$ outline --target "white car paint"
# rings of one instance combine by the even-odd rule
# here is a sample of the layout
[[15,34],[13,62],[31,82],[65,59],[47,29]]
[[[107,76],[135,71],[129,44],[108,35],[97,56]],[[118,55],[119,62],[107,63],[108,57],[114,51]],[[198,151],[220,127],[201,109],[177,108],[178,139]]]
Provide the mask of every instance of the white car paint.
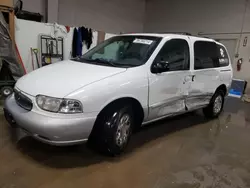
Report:
[[[16,87],[22,91],[30,95],[35,96],[39,94],[60,98],[65,98],[76,99],[82,102],[84,113],[99,112],[108,104],[117,99],[125,97],[130,97],[139,101],[145,113],[145,121],[156,119],[163,116],[177,112],[185,112],[185,102],[185,96],[193,95],[201,95],[205,93],[214,93],[217,87],[224,83],[228,87],[230,86],[232,77],[232,71],[228,72],[227,80],[221,80],[221,75],[220,70],[225,67],[209,69],[194,70],[193,46],[195,41],[208,41],[215,42],[211,39],[170,34],[130,34],[137,35],[156,36],[163,37],[163,39],[147,62],[147,63],[141,66],[129,69],[95,65],[76,62],[69,60],[42,68],[23,77],[17,82]],[[150,67],[154,59],[164,44],[171,39],[186,39],[190,48],[190,70],[185,71],[167,72],[159,74],[154,74],[150,72]],[[182,96],[184,97],[177,104],[164,106],[163,108],[157,108],[158,104],[171,101]],[[190,100],[186,100],[187,105],[192,109],[197,107],[197,101]],[[211,96],[205,100],[201,100],[199,106],[208,104]],[[191,76],[196,75],[196,81],[191,83]]]
[[[154,74],[149,70],[148,74],[149,76],[149,104],[150,110],[149,116],[147,120],[149,121],[172,114],[178,112],[178,113],[185,112],[185,98],[188,94],[188,90],[190,86],[190,70],[180,71],[168,72],[164,72],[160,74]],[[160,50],[163,46],[163,45],[171,39],[176,39],[172,37],[168,37],[163,39],[160,45]],[[179,36],[178,39],[183,39],[188,41],[188,36]],[[158,53],[158,51],[155,55],[155,58]],[[186,80],[185,84],[182,83]]]
[[[74,115],[64,114],[57,114],[50,112],[46,112],[41,109],[35,104],[32,113],[40,114],[44,117],[53,117],[53,126],[55,126],[56,122],[63,118],[71,120],[75,118],[79,120],[75,126],[81,126],[80,119],[88,124],[88,129],[84,131],[86,136],[83,140],[88,136],[98,114],[106,106],[115,100],[127,97],[132,98],[138,101],[143,109],[144,113],[144,124],[167,116],[174,115],[203,107],[208,104],[216,89],[223,84],[229,89],[232,79],[232,70],[231,63],[225,67],[198,70],[194,70],[194,41],[208,41],[215,42],[214,40],[189,36],[170,34],[132,34],[130,35],[151,36],[155,36],[162,37],[162,39],[146,63],[140,66],[131,68],[121,68],[106,66],[95,65],[84,63],[76,62],[69,60],[42,68],[31,73],[21,78],[17,83],[16,88],[32,99],[32,103],[36,103],[35,96],[42,95],[59,98],[75,99],[81,102],[83,107],[83,113]],[[155,74],[151,73],[151,65],[164,44],[172,39],[183,39],[187,41],[190,49],[190,70],[170,72]],[[13,103],[7,101],[6,104],[10,109]],[[41,125],[44,134],[44,128],[45,124]],[[61,138],[57,134],[57,137],[51,137],[57,139]],[[18,113],[16,111],[9,109],[13,113]],[[65,125],[68,131],[70,125]],[[81,137],[77,137],[77,143]],[[61,144],[59,141],[54,143]],[[63,145],[67,141],[63,141]]]
[[139,101],[146,113],[147,112],[148,102],[148,87],[147,66],[143,64],[143,66],[130,69],[124,72],[105,79],[99,82],[96,82],[74,92],[68,95],[67,98],[71,98],[76,99],[82,102],[83,106],[83,112],[100,112],[103,108],[114,100],[126,97],[130,97],[135,99]]
[[74,61],[69,60],[53,64],[49,66],[44,67],[30,73],[22,77],[18,81],[15,86],[28,94],[34,96],[41,94],[48,96],[55,96],[59,98],[65,97],[66,95],[87,85],[106,78],[126,71],[126,68],[122,68],[103,66],[76,62]]

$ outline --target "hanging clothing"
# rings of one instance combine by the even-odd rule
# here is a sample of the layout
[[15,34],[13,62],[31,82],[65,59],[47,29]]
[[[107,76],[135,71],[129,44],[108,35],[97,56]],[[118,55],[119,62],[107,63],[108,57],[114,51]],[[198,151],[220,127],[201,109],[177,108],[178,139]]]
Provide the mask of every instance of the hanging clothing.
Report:
[[84,43],[86,43],[88,35],[88,29],[84,27],[81,27],[82,41]]
[[75,28],[73,34],[72,49],[72,56],[74,59],[77,55],[76,49],[77,47],[77,37],[78,33],[77,28]]
[[93,42],[92,37],[93,39],[92,29],[89,29],[88,32],[87,47],[88,50],[91,46]]
[[93,42],[92,37],[93,39],[92,29],[84,28],[86,27],[81,27],[81,31],[82,39],[83,44],[86,44],[87,48],[88,50]]
[[82,56],[82,46],[83,48],[82,39],[82,34],[81,29],[80,27],[77,31],[77,36],[76,51],[76,56],[78,56],[78,57]]

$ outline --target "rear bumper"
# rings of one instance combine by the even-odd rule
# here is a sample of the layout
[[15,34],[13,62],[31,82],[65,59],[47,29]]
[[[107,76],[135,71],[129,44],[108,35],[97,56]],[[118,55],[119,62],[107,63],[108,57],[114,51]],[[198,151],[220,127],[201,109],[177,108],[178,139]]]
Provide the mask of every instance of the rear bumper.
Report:
[[23,130],[29,135],[42,142],[52,145],[56,145],[60,146],[67,145],[72,145],[81,143],[87,141],[90,134],[94,125],[97,114],[93,113],[89,114],[80,114],[76,115],[64,114],[56,114],[50,113],[51,115],[40,113],[36,111],[28,111],[18,106],[12,94],[11,96],[6,99],[4,106],[4,111],[6,119],[13,127],[17,127]]

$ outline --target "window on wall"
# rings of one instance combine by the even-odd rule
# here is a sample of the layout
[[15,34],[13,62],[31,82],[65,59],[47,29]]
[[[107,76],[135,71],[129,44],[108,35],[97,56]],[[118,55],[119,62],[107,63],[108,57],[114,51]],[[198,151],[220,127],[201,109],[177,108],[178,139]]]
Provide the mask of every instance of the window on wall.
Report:
[[168,65],[169,70],[167,71],[172,71],[189,70],[190,59],[189,46],[186,40],[180,39],[173,39],[169,41],[165,43],[165,44],[160,51],[155,60],[155,62],[166,62]]
[[221,45],[217,44],[217,52],[219,60],[219,66],[221,67],[228,66],[229,64],[229,57],[225,48]]
[[194,55],[195,59],[194,64],[194,68],[195,70],[212,68],[217,67],[219,67],[219,61],[217,47],[216,43],[212,42],[201,41],[197,41],[194,45]]

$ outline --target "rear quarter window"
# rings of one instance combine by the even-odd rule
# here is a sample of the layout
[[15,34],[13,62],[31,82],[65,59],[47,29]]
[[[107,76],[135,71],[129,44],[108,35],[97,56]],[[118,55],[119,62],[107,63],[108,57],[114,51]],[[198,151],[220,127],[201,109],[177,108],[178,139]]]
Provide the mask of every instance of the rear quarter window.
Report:
[[194,68],[195,70],[204,69],[214,68],[219,66],[218,59],[218,52],[216,43],[212,42],[204,41],[196,41],[194,44],[194,55],[195,59],[194,64]]
[[221,45],[217,44],[217,51],[219,63],[219,67],[224,67],[229,65],[229,57],[225,48],[226,47],[224,47]]

